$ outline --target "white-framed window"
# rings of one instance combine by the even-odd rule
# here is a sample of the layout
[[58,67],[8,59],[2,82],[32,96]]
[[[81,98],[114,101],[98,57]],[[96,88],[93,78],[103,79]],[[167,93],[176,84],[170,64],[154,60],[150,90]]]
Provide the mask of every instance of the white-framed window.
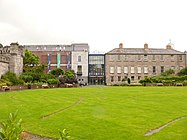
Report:
[[117,61],[120,61],[121,59],[121,55],[117,55]]
[[179,55],[179,61],[182,61],[182,55]]
[[142,60],[141,59],[141,55],[138,55],[138,61]]
[[141,67],[137,67],[138,71],[138,73],[141,73]]
[[133,67],[131,67],[131,73],[135,73],[135,68]]
[[171,66],[171,69],[174,70],[175,70],[175,66]]
[[121,67],[117,67],[117,73],[121,73]]
[[152,55],[152,60],[155,61],[156,59],[155,55]]
[[148,55],[144,55],[144,61],[147,61],[148,59]]
[[164,55],[161,55],[160,60],[163,61],[164,59]]
[[164,66],[161,66],[161,73],[164,72]]
[[109,61],[114,61],[115,60],[115,56],[113,55],[109,55]]
[[144,73],[148,73],[148,67],[144,67]]
[[124,57],[124,61],[127,61],[128,60],[128,56],[126,55],[122,56]]
[[110,67],[110,73],[114,73],[114,67]]
[[127,75],[128,71],[128,67],[124,67],[124,73],[126,73]]
[[81,56],[78,56],[78,62],[81,62]]

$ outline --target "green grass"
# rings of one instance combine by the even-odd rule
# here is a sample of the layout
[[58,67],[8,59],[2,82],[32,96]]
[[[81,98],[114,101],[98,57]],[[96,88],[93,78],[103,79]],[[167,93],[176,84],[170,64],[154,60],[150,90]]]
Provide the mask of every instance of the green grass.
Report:
[[[176,118],[187,115],[187,87],[98,87],[96,88],[78,88],[50,89],[30,90],[14,92],[8,92],[4,94],[0,94],[0,121],[4,121],[8,116],[9,113],[19,110],[19,117],[23,119],[23,126],[24,130],[41,135],[53,137],[58,137],[58,129],[67,129],[72,137],[76,140],[123,140],[127,139],[132,140],[183,140],[187,139],[187,118],[176,122],[163,129],[159,132],[144,138],[144,134],[151,129],[156,128]],[[79,101],[82,97],[83,99],[80,104],[47,118],[43,119],[41,117],[43,116],[67,107]]]

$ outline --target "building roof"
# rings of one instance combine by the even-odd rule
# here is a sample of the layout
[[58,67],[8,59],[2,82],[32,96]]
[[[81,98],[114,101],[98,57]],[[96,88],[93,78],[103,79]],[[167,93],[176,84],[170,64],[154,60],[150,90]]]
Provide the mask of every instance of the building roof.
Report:
[[31,51],[85,51],[85,50],[89,51],[89,45],[86,43],[75,43],[77,44],[65,45],[24,45],[25,48]]
[[168,49],[152,48],[145,49],[143,48],[114,48],[114,49],[106,53],[107,54],[159,54],[157,55],[162,54],[170,54],[168,55],[177,54],[183,54],[185,53],[172,49]]

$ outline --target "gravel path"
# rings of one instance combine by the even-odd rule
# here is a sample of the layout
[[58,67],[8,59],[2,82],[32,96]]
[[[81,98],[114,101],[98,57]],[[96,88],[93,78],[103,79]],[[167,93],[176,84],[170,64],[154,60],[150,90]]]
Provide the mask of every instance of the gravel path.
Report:
[[184,116],[177,118],[163,125],[158,128],[148,131],[144,136],[148,136],[153,135],[153,134],[158,132],[169,125],[173,123],[182,119],[183,119],[187,118],[187,116]]

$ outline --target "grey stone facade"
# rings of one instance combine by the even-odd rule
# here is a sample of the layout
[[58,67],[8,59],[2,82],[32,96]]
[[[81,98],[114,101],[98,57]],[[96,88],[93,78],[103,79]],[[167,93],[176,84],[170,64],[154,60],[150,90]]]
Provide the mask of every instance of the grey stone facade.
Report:
[[160,73],[165,71],[166,70],[170,69],[174,69],[176,72],[183,68],[187,66],[187,58],[186,53],[180,52],[173,49],[172,49],[171,45],[166,45],[166,49],[162,49],[148,48],[148,44],[144,44],[144,48],[123,48],[123,44],[120,44],[119,48],[116,48],[107,53],[106,52],[105,58],[106,62],[105,67],[106,65],[106,84],[109,85],[116,83],[120,83],[123,79],[126,80],[129,78],[133,81],[135,82],[145,78],[147,76],[155,76],[160,75]]
[[14,72],[16,75],[20,75],[22,73],[23,69],[23,60],[24,52],[24,48],[23,46],[19,46],[19,44],[17,43],[11,43],[10,46],[4,46],[4,48],[1,44],[0,47],[0,77],[5,73],[8,71]]

